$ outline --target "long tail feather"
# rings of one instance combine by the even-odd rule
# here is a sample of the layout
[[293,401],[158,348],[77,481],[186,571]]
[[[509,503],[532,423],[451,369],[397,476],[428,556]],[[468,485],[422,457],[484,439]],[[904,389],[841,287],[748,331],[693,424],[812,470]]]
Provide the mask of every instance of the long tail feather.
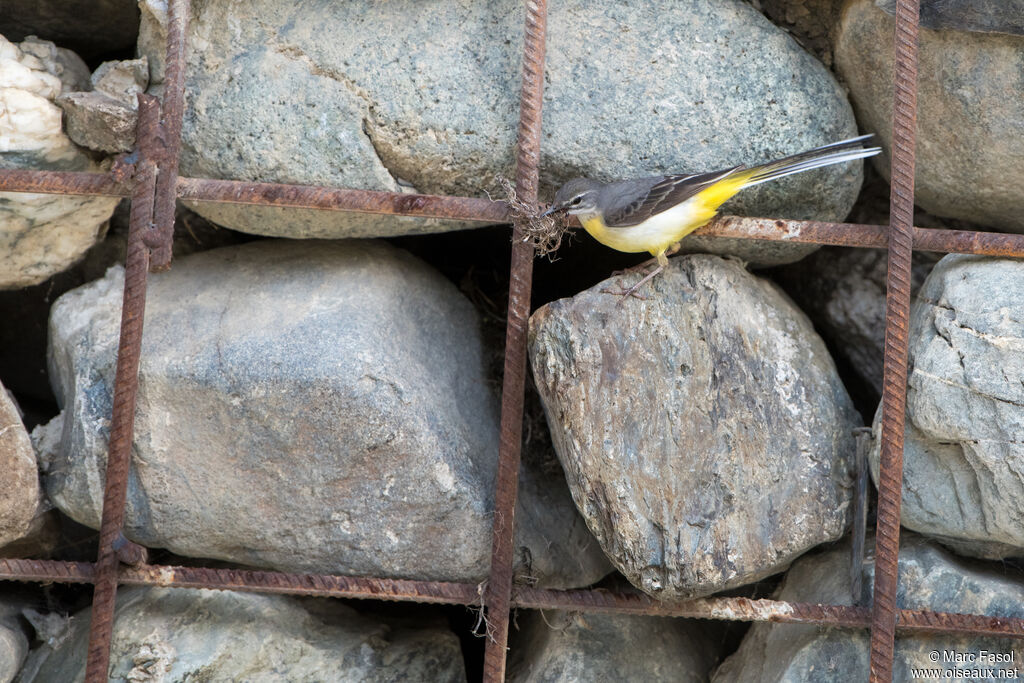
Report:
[[876,155],[881,151],[881,147],[862,147],[863,143],[873,137],[869,134],[830,144],[738,172],[747,178],[742,186],[747,187],[790,175],[821,167]]

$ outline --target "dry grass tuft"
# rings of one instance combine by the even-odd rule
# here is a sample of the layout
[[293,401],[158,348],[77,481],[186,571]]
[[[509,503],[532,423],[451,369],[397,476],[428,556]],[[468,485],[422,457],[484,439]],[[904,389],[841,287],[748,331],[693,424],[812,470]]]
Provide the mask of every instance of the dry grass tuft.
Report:
[[497,178],[506,195],[505,200],[510,208],[514,221],[520,225],[524,242],[530,243],[537,255],[551,257],[561,246],[563,238],[572,231],[564,215],[542,217],[528,204],[518,197],[513,183],[506,178]]

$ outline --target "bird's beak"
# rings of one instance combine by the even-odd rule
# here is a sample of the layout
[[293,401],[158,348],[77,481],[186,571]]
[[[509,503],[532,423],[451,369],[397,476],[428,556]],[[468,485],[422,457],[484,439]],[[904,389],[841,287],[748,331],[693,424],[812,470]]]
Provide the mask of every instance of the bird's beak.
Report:
[[555,213],[563,209],[562,207],[557,205],[553,205],[539,216],[542,217],[546,217]]

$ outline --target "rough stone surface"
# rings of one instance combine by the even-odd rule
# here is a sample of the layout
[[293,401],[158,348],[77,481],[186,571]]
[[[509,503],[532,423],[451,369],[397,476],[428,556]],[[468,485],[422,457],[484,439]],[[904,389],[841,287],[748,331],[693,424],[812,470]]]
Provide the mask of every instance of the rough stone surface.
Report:
[[29,650],[29,644],[27,634],[18,622],[18,618],[21,610],[25,605],[25,599],[18,596],[18,592],[8,591],[0,595],[0,683],[9,683],[14,680],[20,670]]
[[832,66],[832,46],[835,30],[843,0],[759,0],[759,5],[763,12],[777,25],[786,29],[801,44],[821,59],[827,65]]
[[[911,320],[902,514],[902,525],[935,537],[965,554],[993,558],[1024,555],[1024,378],[1024,264],[1018,260],[949,255],[938,263],[916,297]],[[876,482],[879,456],[877,440],[871,459]]]
[[[722,664],[711,679],[715,683],[759,681],[815,682],[868,680],[869,674],[869,635],[865,630],[824,628],[804,625],[756,623],[751,627],[737,651]],[[1017,571],[960,559],[906,531],[900,549],[900,588],[897,601],[898,607],[1021,618],[1024,614],[1024,577]],[[1018,669],[1024,655],[1024,646],[1020,640],[950,635],[896,635],[893,681],[924,680],[925,675],[913,676],[912,668],[939,670],[937,678],[944,680],[993,680],[999,676],[971,675],[969,669]],[[846,605],[852,604],[849,582],[850,548],[845,543],[829,551],[803,558],[791,567],[775,599],[789,601]],[[869,605],[875,564],[870,560],[864,564],[860,605]],[[973,655],[977,661],[949,662],[932,660],[932,652]],[[989,661],[982,652],[1014,657],[1014,663],[1005,664]],[[868,557],[874,556],[869,544]]]
[[[0,349],[0,375],[9,390],[22,399],[26,425],[48,420],[54,415],[45,407],[56,403],[47,379],[46,360],[49,312],[54,301],[67,291],[102,277],[110,266],[123,262],[125,257],[130,207],[127,202],[122,202],[112,215],[106,236],[86,252],[75,265],[37,285],[0,293]],[[250,236],[214,226],[195,214],[179,207],[172,247],[174,260],[195,252],[252,240]]]
[[[305,243],[264,241],[192,255],[149,282],[135,437],[135,465],[129,488],[126,536],[144,545],[168,548],[182,555],[217,558],[286,570],[476,582],[488,575],[498,431],[496,384],[486,374],[477,313],[446,279],[405,253],[379,243]],[[63,410],[63,440],[58,452],[41,457],[49,498],[70,517],[94,528],[98,527],[123,276],[118,268],[103,279],[64,295],[51,310],[51,380]],[[607,562],[573,509],[562,481],[527,469],[517,521],[520,571],[547,586],[577,586],[592,583],[608,572]],[[525,495],[540,488],[543,498]]]
[[521,613],[517,619],[518,629],[511,632],[508,680],[513,683],[553,683],[563,681],[668,681],[684,683],[704,682],[716,660],[716,651],[704,624],[690,620],[628,615],[584,614],[552,610]]
[[[222,591],[132,587],[119,589],[115,615],[110,674],[112,681],[247,681],[265,683],[276,681],[465,681],[465,671],[457,637],[439,622],[416,625],[364,615],[339,603]],[[22,683],[57,681],[72,683],[84,681],[90,610],[72,616],[63,640],[57,646],[44,645],[32,653],[22,675]]]
[[144,56],[137,59],[130,60],[110,61],[102,63],[91,76],[91,82],[94,89],[103,92],[129,106],[135,106],[137,102],[137,95],[145,91],[148,85],[149,77],[148,59]]
[[[920,25],[928,29],[970,31],[989,33],[1004,33],[1012,35],[1024,35],[1024,3],[1020,0],[924,0],[920,5]],[[896,0],[876,0],[876,4],[889,14],[895,16],[896,8]]]
[[[0,168],[28,168],[69,171],[95,171],[101,168],[74,145],[61,129],[61,110],[53,102],[63,90],[77,84],[79,79],[74,70],[63,66],[53,43],[32,39],[16,45],[0,37]],[[34,194],[0,193],[0,289],[18,288],[37,283],[70,266],[99,238],[117,202],[118,198]]]
[[[922,29],[919,35],[918,99],[915,203],[936,215],[966,220],[1002,230],[1024,233],[1024,167],[1019,163],[1024,154],[1024,37],[1020,36]],[[877,133],[885,150],[891,150],[893,17],[877,7],[874,0],[851,0],[844,8],[836,46],[836,65],[848,88],[864,129]],[[875,156],[875,167],[888,178],[889,156]]]
[[61,92],[89,89],[91,75],[89,67],[77,53],[64,47],[59,47],[49,40],[41,40],[33,36],[30,36],[17,45],[23,54],[34,56],[46,71],[61,81]]
[[130,50],[136,39],[139,23],[136,0],[4,0],[3,9],[0,13],[0,34],[14,40],[20,40],[28,36],[36,35],[66,46],[87,57],[92,58],[113,52]]
[[19,672],[28,652],[28,643],[25,635],[8,626],[0,624],[0,683],[10,683]]
[[34,530],[34,521],[42,512],[42,499],[34,450],[17,408],[1,384],[0,387],[0,474],[0,548],[23,538]]
[[[511,0],[496,3],[458,2],[323,3],[217,2],[205,0],[193,6],[182,171],[190,175],[398,190],[407,184],[422,192],[476,195],[497,191],[496,175],[512,176],[523,28],[521,7]],[[541,168],[545,193],[576,174],[601,178],[708,170],[772,158],[857,134],[845,95],[824,67],[749,5],[738,0],[702,0],[681,4],[666,0],[636,5],[579,0],[550,6]],[[730,210],[756,215],[841,220],[852,206],[862,177],[859,163],[769,183],[741,194]],[[296,236],[390,234],[444,229],[382,217],[351,227],[351,217],[338,213],[290,214],[269,221],[251,207],[200,206],[209,219],[240,230]],[[149,56],[156,79],[161,78],[161,7],[156,1],[144,3],[139,53]]]
[[530,320],[530,358],[556,448],[577,505],[612,562],[634,585],[657,597],[671,598],[701,595],[752,582],[782,570],[797,556],[817,544],[838,538],[844,530],[850,498],[848,473],[855,447],[851,430],[860,423],[828,353],[808,321],[775,286],[746,272],[738,263],[708,256],[678,257],[653,283],[646,301],[626,300],[598,291],[604,286],[634,282],[636,275],[615,278],[573,297],[543,306]]
[[133,60],[104,62],[91,77],[92,90],[66,93],[58,97],[56,102],[65,112],[67,134],[76,144],[105,153],[129,152],[134,147],[137,122],[137,94],[145,91],[148,81],[148,70],[147,59],[143,58]]
[[57,102],[64,111],[67,119],[67,134],[76,144],[95,150],[108,153],[127,152],[133,148],[135,140],[135,130],[137,123],[137,111],[121,103],[115,99],[99,91],[69,93],[59,97]]
[[[886,274],[886,254],[885,250],[824,247],[797,265],[775,272],[774,277],[810,318],[838,358],[842,358],[861,380],[872,406],[880,399],[882,388],[884,349]],[[914,293],[921,286],[938,257],[924,252],[914,252],[911,286]]]

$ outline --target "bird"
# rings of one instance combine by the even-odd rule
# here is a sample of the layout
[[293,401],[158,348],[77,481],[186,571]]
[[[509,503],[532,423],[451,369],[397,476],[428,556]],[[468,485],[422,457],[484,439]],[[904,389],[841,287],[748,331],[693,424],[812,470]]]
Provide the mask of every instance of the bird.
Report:
[[541,217],[562,213],[577,216],[584,229],[599,242],[616,250],[629,253],[650,252],[657,263],[656,267],[630,289],[618,293],[627,298],[668,266],[668,256],[676,252],[685,236],[711,221],[722,204],[743,189],[782,177],[826,166],[869,157],[879,153],[882,148],[863,145],[874,136],[869,134],[829,144],[752,167],[741,165],[706,173],[651,176],[605,183],[587,178],[574,178],[557,189],[554,201]]

